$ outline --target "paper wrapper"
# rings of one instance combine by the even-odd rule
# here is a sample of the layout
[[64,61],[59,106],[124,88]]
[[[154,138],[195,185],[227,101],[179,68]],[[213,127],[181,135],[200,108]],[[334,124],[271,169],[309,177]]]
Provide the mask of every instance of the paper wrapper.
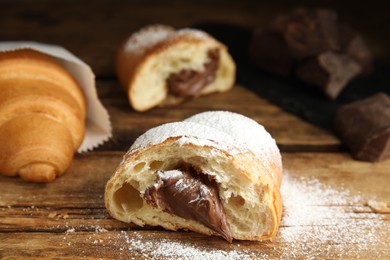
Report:
[[9,51],[28,48],[49,55],[55,59],[71,73],[78,82],[84,92],[87,102],[86,134],[82,143],[77,152],[84,152],[95,148],[110,138],[112,134],[111,129],[111,125],[108,112],[103,106],[98,98],[95,83],[95,76],[91,69],[88,65],[68,51],[60,46],[45,44],[34,42],[0,42],[0,52]]

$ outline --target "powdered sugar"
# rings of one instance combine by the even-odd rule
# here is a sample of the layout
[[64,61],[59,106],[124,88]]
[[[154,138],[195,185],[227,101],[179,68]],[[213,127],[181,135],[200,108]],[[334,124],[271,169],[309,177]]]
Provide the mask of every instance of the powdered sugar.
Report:
[[[284,209],[280,231],[277,239],[287,244],[283,249],[282,256],[286,258],[297,257],[313,258],[320,257],[358,257],[360,252],[368,250],[379,243],[379,237],[384,236],[390,232],[389,228],[383,228],[384,221],[382,216],[371,212],[365,204],[370,198],[364,198],[358,195],[351,195],[349,190],[343,189],[335,189],[319,182],[317,179],[304,179],[306,178],[295,179],[285,174],[281,190],[283,199]],[[335,251],[335,245],[339,246],[339,252]],[[328,248],[323,245],[329,244]]]
[[161,143],[169,138],[180,137],[177,141],[179,145],[190,144],[194,144],[200,146],[211,146],[229,152],[233,155],[238,154],[236,153],[247,151],[248,149],[245,144],[239,143],[227,134],[210,127],[191,122],[177,122],[173,123],[164,124],[149,130],[138,138],[130,148],[129,153],[133,153],[135,151],[141,150],[149,146]]
[[202,184],[200,187],[200,195],[203,197],[208,196],[206,195],[211,194],[211,192],[209,188],[210,187],[205,186],[207,185]]
[[179,170],[168,170],[170,171],[165,171],[162,173],[160,175],[163,180],[167,180],[173,178],[179,178],[182,174],[183,173]]
[[177,30],[169,26],[161,25],[152,25],[143,28],[131,35],[125,44],[125,48],[126,52],[129,52],[142,54],[147,50],[152,48],[160,43],[176,37],[180,37],[184,35],[190,37],[202,40],[212,38],[208,34],[202,31],[195,29],[189,28],[185,28]]
[[75,228],[70,228],[65,231],[67,233],[74,233],[76,231]]
[[179,179],[175,184],[174,186],[178,193],[179,193],[186,190],[193,190],[194,186],[195,185],[191,182],[187,182],[182,179]]
[[268,165],[271,157],[281,165],[281,157],[275,141],[267,131],[259,124],[253,120],[242,115],[236,113],[225,111],[210,111],[194,115],[181,122],[171,123],[165,124],[151,129],[137,139],[130,149],[130,153],[162,142],[171,137],[181,137],[177,142],[182,145],[188,143],[200,146],[212,146],[230,152],[233,156],[238,153],[250,150],[261,160],[264,165]]
[[175,32],[174,28],[168,26],[160,25],[153,25],[155,26],[150,26],[143,28],[139,31],[131,35],[131,36],[128,40],[125,45],[125,50],[129,52],[135,52],[142,53],[146,50],[152,48],[159,43],[164,41],[171,37]]
[[154,259],[189,259],[193,260],[224,259],[228,260],[239,259],[254,259],[255,256],[246,250],[211,250],[207,248],[203,248],[192,245],[189,243],[185,243],[178,241],[174,241],[167,239],[162,239],[157,242],[149,241],[145,241],[143,236],[135,232],[131,237],[125,232],[121,231],[120,238],[126,242],[127,250],[136,251],[143,256]]
[[268,164],[270,159],[275,160],[279,160],[280,165],[281,157],[275,141],[262,125],[251,119],[240,114],[227,111],[209,111],[207,112],[199,113],[183,121],[188,122],[192,122],[204,125],[216,129],[229,135],[235,140],[235,142],[244,144],[263,161],[263,164]]

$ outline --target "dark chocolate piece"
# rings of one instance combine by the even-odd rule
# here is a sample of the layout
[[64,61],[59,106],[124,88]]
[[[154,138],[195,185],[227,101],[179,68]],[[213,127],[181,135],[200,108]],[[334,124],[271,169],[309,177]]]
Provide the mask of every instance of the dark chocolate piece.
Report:
[[220,54],[218,49],[208,50],[209,61],[206,64],[205,62],[203,71],[190,70],[186,69],[182,70],[177,73],[171,74],[168,79],[167,82],[169,92],[175,96],[184,97],[188,97],[198,95],[199,91],[215,80],[219,65]]
[[371,97],[344,105],[338,110],[335,116],[334,125],[335,131],[349,148],[354,158],[360,160],[373,162],[388,159],[390,158],[390,97],[384,93],[379,93]]
[[313,58],[308,60],[298,67],[296,71],[297,77],[308,84],[314,85],[322,89],[326,95],[328,95],[331,99],[335,99],[351,79],[357,76],[361,72],[361,68],[358,63],[347,55],[331,52],[324,52]]
[[357,76],[371,72],[373,59],[371,53],[361,37],[357,32],[347,25],[339,22],[338,16],[334,11],[326,9],[305,9],[301,8],[287,14],[278,16],[265,28],[255,31],[252,36],[249,48],[249,61],[259,68],[283,76],[288,76],[291,70],[297,78],[306,83],[319,87],[328,96],[332,99],[336,99],[349,82]]
[[301,59],[316,55],[325,51],[336,51],[340,50],[340,45],[338,31],[338,16],[334,11],[326,9],[311,10],[305,9],[297,9],[291,13],[287,20],[286,28],[284,35],[292,56],[297,59]]
[[360,34],[349,26],[341,22],[339,27],[340,35],[341,50],[357,62],[361,66],[361,70],[363,74],[367,74],[371,72],[373,68],[373,58],[371,53]]
[[210,179],[211,177],[190,166],[186,166],[179,170],[161,171],[157,171],[157,181],[152,185],[146,189],[144,197],[146,201],[154,207],[163,209],[165,211],[180,217],[197,221],[218,233],[228,241],[232,243],[232,237],[230,230],[222,204],[219,198],[218,188],[214,180]]

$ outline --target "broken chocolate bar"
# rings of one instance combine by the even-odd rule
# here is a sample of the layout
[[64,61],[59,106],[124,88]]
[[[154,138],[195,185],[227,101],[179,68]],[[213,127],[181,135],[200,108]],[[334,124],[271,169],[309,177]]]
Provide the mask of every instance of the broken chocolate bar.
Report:
[[358,75],[361,71],[361,68],[356,61],[345,54],[341,54],[328,51],[330,52],[325,52],[313,58],[308,60],[298,67],[295,73],[298,78],[310,84],[318,87],[322,89],[324,93],[332,99],[336,99],[339,94],[351,79]]
[[357,62],[361,66],[361,70],[363,74],[367,74],[371,72],[373,68],[373,58],[371,53],[360,34],[356,32],[356,31],[346,24],[340,23],[339,29],[340,37],[341,51],[345,53]]
[[284,34],[287,44],[293,57],[299,59],[307,58],[325,51],[336,51],[340,50],[340,46],[339,37],[337,15],[334,11],[326,9],[311,10],[305,9],[298,9],[293,11],[287,20],[286,28]]
[[361,74],[368,74],[372,69],[372,55],[362,38],[357,32],[347,25],[339,21],[337,13],[328,9],[305,9],[301,8],[284,15],[279,15],[265,28],[256,30],[252,36],[249,49],[249,60],[258,68],[283,76],[287,76],[293,73],[303,82],[320,88],[330,99],[336,99],[350,81]]
[[390,158],[390,97],[384,93],[380,93],[366,99],[353,102],[343,106],[336,112],[334,123],[334,128],[337,133],[350,150],[354,158],[359,160],[372,162],[385,160]]

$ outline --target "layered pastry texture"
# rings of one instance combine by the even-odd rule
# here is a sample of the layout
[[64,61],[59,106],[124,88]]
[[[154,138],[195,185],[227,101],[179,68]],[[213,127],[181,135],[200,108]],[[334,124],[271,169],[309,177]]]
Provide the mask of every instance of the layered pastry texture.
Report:
[[159,105],[176,105],[188,99],[214,92],[225,92],[233,86],[235,79],[235,64],[225,46],[203,31],[188,28],[177,30],[171,27],[163,25],[152,25],[143,28],[131,35],[120,47],[117,54],[116,65],[117,74],[122,86],[126,89],[131,106],[138,111],[145,111]]
[[20,176],[27,181],[40,182],[51,182],[59,175],[63,174],[70,165],[74,154],[82,142],[85,134],[86,102],[82,91],[77,82],[68,71],[49,56],[30,49],[21,49],[7,52],[0,52],[0,149],[1,153],[0,160],[0,173],[9,176]]
[[209,235],[218,235],[230,242],[234,239],[249,240],[261,240],[270,239],[276,234],[280,221],[282,209],[280,190],[282,174],[281,156],[274,140],[263,127],[251,119],[236,113],[220,111],[200,113],[181,122],[169,123],[150,129],[136,140],[107,184],[105,194],[106,207],[111,215],[118,220],[142,226],[146,225],[159,226],[172,230],[182,229],[194,231]]

